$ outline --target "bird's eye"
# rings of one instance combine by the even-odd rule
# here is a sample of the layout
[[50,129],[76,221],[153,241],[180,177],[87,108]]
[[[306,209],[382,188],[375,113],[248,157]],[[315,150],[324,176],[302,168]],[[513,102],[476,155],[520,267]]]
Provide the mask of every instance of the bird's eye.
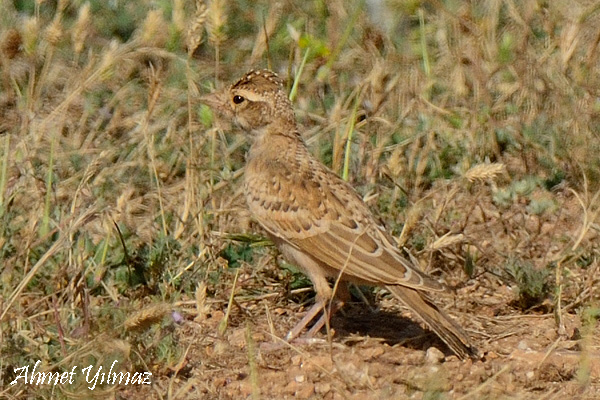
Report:
[[244,97],[237,95],[236,94],[233,98],[233,102],[236,104],[240,104],[241,103],[245,100]]

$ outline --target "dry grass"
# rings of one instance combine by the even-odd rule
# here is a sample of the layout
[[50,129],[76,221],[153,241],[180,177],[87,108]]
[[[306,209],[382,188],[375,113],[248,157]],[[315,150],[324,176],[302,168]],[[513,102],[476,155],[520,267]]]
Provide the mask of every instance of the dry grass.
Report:
[[[79,398],[87,397],[158,398],[355,398],[547,398],[600,396],[600,367],[597,363],[600,179],[599,35],[600,9],[595,2],[486,0],[481,2],[308,2],[146,1],[130,2],[0,1],[0,321],[0,398]],[[311,298],[306,279],[282,261],[260,237],[239,193],[246,140],[196,102],[198,95],[225,84],[251,68],[268,65],[294,84],[296,112],[311,150],[356,187],[425,270],[444,279],[456,290],[452,298],[442,298],[472,335],[487,358],[467,365],[451,359],[434,370],[419,357],[428,341],[419,332],[400,342],[362,327],[333,326],[345,334],[323,348],[262,352],[259,344],[282,335]],[[124,371],[152,371],[152,386],[100,385],[92,392],[81,378],[74,385],[10,386],[15,368],[39,361],[45,371],[69,371],[74,366],[119,364]],[[365,294],[385,311],[397,308],[378,290]],[[534,367],[522,359],[526,346],[541,355]],[[555,360],[557,354],[569,361],[561,367]]]

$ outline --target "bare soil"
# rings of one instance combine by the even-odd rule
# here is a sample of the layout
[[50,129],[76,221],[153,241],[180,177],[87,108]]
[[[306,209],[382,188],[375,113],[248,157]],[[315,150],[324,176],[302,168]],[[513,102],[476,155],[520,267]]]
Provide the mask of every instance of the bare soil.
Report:
[[[331,320],[332,339],[324,331],[310,341],[288,344],[272,337],[267,311],[271,317],[275,336],[281,338],[303,314],[304,307],[291,303],[284,308],[275,308],[266,300],[234,307],[229,317],[229,326],[222,338],[215,334],[225,314],[220,310],[212,310],[203,322],[188,320],[178,329],[177,337],[189,347],[184,363],[169,379],[162,373],[163,385],[172,385],[174,390],[182,390],[188,398],[231,399],[251,398],[253,394],[269,399],[423,399],[428,398],[471,399],[517,399],[600,398],[600,358],[598,328],[588,337],[587,351],[581,352],[581,326],[577,315],[567,313],[563,315],[563,337],[558,334],[554,314],[507,315],[489,315],[490,308],[510,299],[510,295],[488,296],[480,285],[474,284],[459,290],[454,297],[443,299],[473,339],[480,352],[480,359],[462,361],[452,354],[439,339],[416,323],[390,298],[383,299],[374,312],[360,302],[349,304]],[[139,393],[122,393],[125,398],[139,398]]]
[[[595,319],[587,319],[581,313],[595,301],[597,262],[579,269],[576,263],[561,273],[565,280],[548,297],[525,307],[516,284],[494,268],[516,258],[526,259],[534,268],[544,268],[555,260],[561,260],[581,231],[580,204],[568,191],[556,194],[561,212],[536,215],[527,212],[526,203],[516,202],[506,209],[494,205],[486,188],[452,196],[452,186],[431,190],[432,205],[414,228],[414,236],[429,231],[462,231],[464,243],[439,249],[434,252],[423,251],[417,258],[427,260],[426,270],[433,275],[442,275],[453,291],[436,296],[435,301],[458,321],[470,335],[481,356],[475,360],[460,360],[432,333],[425,328],[383,290],[364,290],[331,319],[329,335],[325,329],[312,339],[287,344],[282,339],[312,304],[311,289],[291,291],[286,288],[286,275],[277,265],[275,252],[266,252],[259,261],[241,264],[235,289],[231,272],[209,290],[215,293],[199,304],[198,299],[188,302],[193,308],[181,308],[186,320],[176,328],[176,340],[188,350],[175,371],[158,373],[158,386],[178,391],[183,398],[224,399],[264,398],[271,399],[600,399],[600,329]],[[468,246],[476,248],[478,265],[472,278],[466,278],[461,268]],[[590,229],[581,241],[582,247],[593,248],[598,234]],[[235,295],[228,317],[227,306],[232,287]],[[125,391],[119,392],[126,398],[138,398],[139,394]],[[218,332],[225,319],[228,325],[221,336]],[[144,396],[153,397],[150,389]]]

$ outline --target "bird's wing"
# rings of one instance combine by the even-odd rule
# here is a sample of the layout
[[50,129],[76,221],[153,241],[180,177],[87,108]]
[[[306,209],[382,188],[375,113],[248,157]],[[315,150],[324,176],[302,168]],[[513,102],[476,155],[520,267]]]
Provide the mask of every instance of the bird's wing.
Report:
[[363,201],[350,185],[314,159],[309,159],[309,165],[292,165],[285,163],[258,168],[251,174],[246,173],[246,196],[251,211],[255,217],[269,233],[291,244],[312,257],[317,261],[343,273],[344,279],[376,285],[401,285],[421,290],[436,291],[444,290],[443,286],[428,276],[401,255],[392,238],[377,221]]

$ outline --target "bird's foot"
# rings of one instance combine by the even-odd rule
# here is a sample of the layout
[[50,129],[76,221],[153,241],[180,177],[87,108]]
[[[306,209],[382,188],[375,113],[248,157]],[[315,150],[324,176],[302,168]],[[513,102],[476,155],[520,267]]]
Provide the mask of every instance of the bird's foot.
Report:
[[[291,344],[310,345],[327,343],[328,339],[316,338],[313,336],[323,328],[323,326],[327,325],[330,318],[334,313],[342,307],[344,303],[336,298],[332,303],[324,300],[318,301],[310,308],[306,314],[288,333],[282,341],[281,338],[278,342],[266,343],[261,343],[261,349],[266,350],[273,350],[280,349]],[[305,335],[300,336],[301,333],[308,325],[322,310],[323,312],[321,316],[312,326]]]

